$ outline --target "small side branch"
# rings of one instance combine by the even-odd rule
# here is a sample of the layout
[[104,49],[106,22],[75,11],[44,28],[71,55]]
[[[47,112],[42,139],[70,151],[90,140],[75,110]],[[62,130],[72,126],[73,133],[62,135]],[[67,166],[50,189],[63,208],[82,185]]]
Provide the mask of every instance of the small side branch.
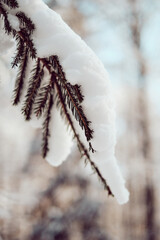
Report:
[[13,29],[8,19],[8,14],[7,10],[6,10],[1,2],[0,3],[0,16],[4,18],[4,27],[6,34],[11,35],[11,33],[14,37],[16,32],[14,29]]
[[48,98],[48,103],[46,108],[45,119],[43,123],[43,131],[42,146],[42,154],[44,159],[46,157],[49,150],[49,142],[48,140],[50,136],[49,123],[50,125],[51,115],[51,111],[54,103],[53,100],[53,96],[52,92],[50,92]]
[[1,0],[3,3],[7,5],[11,8],[18,8],[19,6],[18,7],[18,2],[15,0]]
[[37,93],[39,88],[44,75],[44,72],[43,67],[41,70],[41,64],[39,60],[38,60],[36,64],[36,65],[32,71],[33,71],[33,74],[29,82],[29,85],[28,90],[26,96],[26,98],[23,109],[22,108],[22,113],[23,113],[26,119],[26,120],[30,120],[34,102],[35,102],[35,97],[36,99]]
[[18,12],[16,15],[19,20],[20,24],[24,27],[25,27],[25,28],[27,31],[29,35],[31,35],[35,29],[35,25],[34,24],[31,20],[31,19],[26,16],[23,12]]
[[17,77],[15,85],[14,94],[13,105],[17,105],[20,101],[21,94],[22,92],[25,79],[25,74],[27,66],[28,60],[28,50],[26,46],[25,47],[22,59],[19,67],[19,71]]
[[87,150],[81,141],[79,136],[76,131],[73,123],[69,114],[67,110],[67,107],[65,103],[63,94],[60,86],[55,76],[55,84],[57,91],[60,103],[62,108],[62,112],[64,113],[66,119],[74,134],[74,137],[77,141],[78,146],[80,151],[83,157],[84,156],[86,160],[86,162],[89,162],[94,172],[95,173],[96,173],[100,181],[103,185],[104,187],[108,192],[108,194],[113,196],[111,190],[107,184],[106,180],[104,179],[95,163],[91,160],[90,156]]
[[52,85],[48,84],[44,86],[39,89],[38,96],[36,98],[35,103],[34,112],[37,118],[40,118],[45,109],[49,95],[51,91],[51,86]]
[[[67,98],[67,102],[68,106],[72,111],[73,115],[74,115],[76,120],[78,121],[80,126],[81,126],[82,130],[84,129],[87,141],[90,141],[93,137],[93,129],[90,128],[90,124],[91,122],[89,121],[84,113],[84,112],[80,103],[84,97],[82,95],[80,91],[80,86],[77,87],[77,85],[72,86],[71,84],[67,82],[65,75],[62,68],[60,64],[57,56],[52,56],[52,63],[54,63],[53,68],[56,70],[62,85],[65,92],[65,94]],[[78,92],[78,96],[74,93],[76,93],[77,90]]]

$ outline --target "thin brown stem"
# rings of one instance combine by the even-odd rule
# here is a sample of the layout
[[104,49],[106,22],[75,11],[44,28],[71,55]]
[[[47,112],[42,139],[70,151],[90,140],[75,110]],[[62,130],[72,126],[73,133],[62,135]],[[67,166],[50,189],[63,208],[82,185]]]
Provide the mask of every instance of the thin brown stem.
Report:
[[105,179],[104,179],[95,163],[91,160],[90,156],[87,150],[81,141],[78,134],[77,134],[73,123],[67,110],[67,108],[63,98],[62,92],[57,80],[55,76],[54,82],[58,93],[58,94],[63,110],[68,121],[70,126],[71,126],[73,132],[76,139],[81,152],[83,152],[83,154],[86,158],[87,160],[90,164],[94,172],[96,172],[99,178],[104,186],[104,187],[108,192],[109,195],[113,196],[111,190],[107,184]]
[[74,98],[73,97],[67,84],[66,85],[66,80],[65,75],[60,64],[59,63],[59,62],[55,56],[54,59],[54,60],[57,66],[59,74],[60,74],[60,80],[62,81],[63,85],[66,90],[68,95],[72,102],[81,120],[85,129],[86,137],[87,137],[87,141],[91,140],[93,137],[93,130],[88,126],[90,122],[86,119],[85,114],[84,116],[82,115],[83,111],[82,108],[80,112],[80,110],[76,103]]

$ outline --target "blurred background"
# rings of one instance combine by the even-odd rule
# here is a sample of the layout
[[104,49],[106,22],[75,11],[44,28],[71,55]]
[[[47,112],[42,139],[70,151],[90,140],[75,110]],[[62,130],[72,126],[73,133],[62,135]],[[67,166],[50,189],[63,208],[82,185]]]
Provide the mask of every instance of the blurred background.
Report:
[[117,143],[116,154],[130,193],[130,202],[123,206],[119,206],[114,198],[109,197],[94,176],[89,176],[87,169],[75,151],[61,167],[53,168],[40,157],[41,135],[40,130],[35,129],[28,123],[24,122],[19,110],[11,105],[11,100],[15,71],[10,69],[11,53],[0,57],[0,172],[0,239],[15,240],[25,239],[30,240],[134,240],[158,240],[160,235],[160,131],[159,127],[160,115],[160,26],[160,0],[50,0],[45,0],[49,7],[60,13],[63,18],[87,43],[96,53],[104,64],[109,74],[116,100],[117,120]]

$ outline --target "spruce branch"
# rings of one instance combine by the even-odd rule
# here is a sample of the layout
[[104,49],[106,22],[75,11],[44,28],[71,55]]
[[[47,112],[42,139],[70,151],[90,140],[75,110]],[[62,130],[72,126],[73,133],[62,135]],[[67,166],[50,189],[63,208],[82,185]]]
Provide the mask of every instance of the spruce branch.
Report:
[[[38,118],[43,116],[44,118],[42,133],[42,153],[43,157],[46,157],[49,150],[50,125],[52,108],[56,101],[57,107],[73,132],[73,137],[77,140],[77,145],[82,155],[85,159],[85,162],[90,164],[93,170],[99,178],[109,195],[112,195],[112,193],[105,179],[104,179],[95,163],[91,159],[89,151],[95,152],[92,146],[91,141],[93,137],[93,130],[90,125],[91,123],[85,114],[81,104],[84,99],[84,97],[81,91],[81,86],[77,84],[73,85],[67,81],[65,74],[57,56],[51,56],[47,58],[38,58],[36,54],[36,50],[31,36],[35,29],[35,26],[31,19],[22,12],[17,12],[15,15],[19,21],[19,31],[13,29],[9,21],[8,12],[3,5],[6,5],[10,8],[18,8],[18,1],[0,0],[0,15],[4,22],[5,33],[14,37],[17,43],[16,53],[12,63],[12,67],[19,66],[19,69],[14,90],[14,95],[13,104],[16,105],[20,102],[24,86],[26,72],[28,65],[28,61],[30,58],[34,60],[36,64],[31,72],[32,76],[30,77],[27,92],[22,110],[23,113],[26,120],[30,120],[33,111]],[[72,120],[72,116],[76,119],[84,133],[84,134],[89,144],[88,150],[81,140],[76,128]],[[48,83],[44,85],[43,83],[44,73],[44,69],[48,71],[50,79]]]
[[51,112],[53,105],[54,101],[53,103],[53,94],[51,90],[48,95],[49,95],[48,97],[48,101],[45,114],[45,118],[43,124],[43,131],[42,135],[43,133],[42,144],[42,155],[44,159],[46,157],[49,150],[49,141],[50,133],[49,126],[51,118]]
[[[90,124],[91,122],[87,119],[86,115],[85,115],[81,105],[80,106],[80,101],[81,99],[82,101],[83,97],[80,91],[80,86],[76,87],[76,90],[78,90],[78,98],[77,95],[75,93],[75,89],[71,84],[67,82],[65,75],[65,74],[63,71],[63,69],[59,62],[59,60],[57,56],[52,56],[52,61],[54,69],[56,69],[59,79],[60,80],[63,87],[63,91],[65,92],[66,100],[69,108],[71,109],[72,113],[77,121],[78,121],[80,126],[81,126],[82,130],[84,130],[87,141],[90,141],[93,137],[93,129],[90,128]],[[80,100],[79,99],[80,97]]]
[[[81,92],[81,88],[78,84],[74,85],[70,84],[65,77],[62,66],[60,65],[59,60],[57,56],[51,56],[47,59],[40,59],[51,75],[51,72],[54,72],[55,77],[58,79],[59,83],[62,88],[62,91],[64,96],[64,100],[67,104],[67,105],[71,110],[73,115],[78,122],[82,129],[84,129],[86,138],[89,143],[89,151],[91,151],[94,153],[95,151],[90,141],[93,137],[93,131],[90,127],[90,121],[87,120],[87,118],[84,113],[81,105],[79,104],[83,101],[84,97]],[[85,125],[82,124],[85,123]],[[64,86],[65,83],[65,88]]]
[[17,44],[17,52],[12,63],[12,67],[14,68],[16,66],[20,63],[22,58],[23,58],[24,48],[26,46],[27,46],[28,52],[31,58],[34,59],[36,58],[36,50],[34,46],[33,41],[31,38],[31,35],[35,29],[35,25],[32,23],[31,19],[26,16],[23,12],[18,12],[16,15],[19,21],[20,25],[20,31],[16,32],[15,37]]
[[73,87],[74,95],[78,98],[76,99],[80,102],[78,103],[82,103],[84,99],[84,95],[83,97],[81,90],[81,86],[77,84],[73,85]]
[[114,196],[111,190],[106,181],[103,177],[100,171],[96,165],[91,159],[87,157],[86,160],[86,164],[88,162],[91,166],[92,169],[94,173],[96,173],[99,179],[99,180],[102,184],[105,190],[107,190],[109,196],[115,197]]
[[22,113],[24,114],[26,120],[30,120],[34,102],[37,95],[38,90],[40,86],[44,75],[44,71],[39,60],[37,60],[36,64],[32,71],[32,77],[30,78],[29,85],[25,99],[24,105],[22,109]]
[[20,101],[21,94],[22,92],[25,79],[25,75],[27,67],[28,59],[28,50],[26,46],[25,47],[23,51],[22,57],[20,61],[19,70],[16,81],[15,86],[15,88],[13,92],[14,94],[13,101],[13,105],[17,105]]
[[16,35],[17,49],[17,51],[16,56],[15,54],[12,64],[11,62],[12,68],[19,66],[17,65],[20,64],[23,58],[24,52],[24,48],[25,48],[23,39],[17,34]]
[[19,21],[22,26],[22,28],[25,28],[29,35],[32,34],[35,29],[35,25],[34,24],[29,17],[27,17],[23,12],[19,12],[15,15],[18,17]]
[[36,50],[34,46],[33,40],[31,39],[30,35],[26,29],[25,28],[21,28],[21,30],[17,33],[18,37],[20,37],[25,44],[27,45],[30,55],[30,56],[32,59],[36,59]]
[[3,3],[2,5],[0,1],[0,16],[3,17],[4,21],[4,25],[5,33],[9,35],[13,34],[11,35],[15,36],[15,31],[12,27],[8,19],[8,13],[6,9],[4,8]]
[[47,99],[48,100],[51,89],[51,85],[50,84],[46,84],[46,85],[40,88],[37,96],[35,100],[35,103],[34,112],[37,118],[40,118],[42,114],[43,113],[47,103]]
[[18,8],[19,6],[18,7],[18,2],[15,0],[0,0],[0,2],[2,2],[12,9],[13,8]]
[[106,180],[104,179],[95,163],[91,160],[90,156],[87,149],[85,147],[81,141],[79,136],[76,131],[76,130],[72,121],[69,113],[68,112],[66,104],[64,100],[65,100],[65,97],[59,84],[56,78],[56,76],[54,79],[59,101],[58,102],[58,106],[61,105],[61,114],[64,115],[72,130],[74,134],[74,138],[76,139],[78,146],[79,149],[81,153],[82,157],[85,157],[85,162],[90,164],[94,173],[96,173],[100,181],[103,185],[104,187],[108,192],[108,194],[113,196],[113,195],[108,185],[107,184]]

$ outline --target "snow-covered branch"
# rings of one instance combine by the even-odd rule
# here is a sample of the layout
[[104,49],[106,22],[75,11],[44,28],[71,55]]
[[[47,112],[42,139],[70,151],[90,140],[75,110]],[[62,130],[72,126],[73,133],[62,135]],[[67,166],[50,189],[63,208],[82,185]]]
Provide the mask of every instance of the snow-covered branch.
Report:
[[[62,163],[67,157],[71,150],[72,142],[73,137],[76,141],[82,156],[90,165],[93,170],[98,176],[108,193],[115,196],[120,204],[128,201],[128,192],[124,186],[124,181],[114,156],[115,140],[115,116],[113,100],[107,73],[103,65],[93,52],[80,37],[75,34],[64,22],[59,15],[50,9],[40,0],[27,1],[29,0],[8,1],[0,0],[0,16],[3,18],[5,34],[12,36],[16,41],[17,45],[17,51],[12,63],[13,67],[18,66],[19,70],[15,86],[13,100],[13,104],[16,105],[23,102],[22,111],[26,120],[32,119],[33,115],[43,119],[43,140],[42,149],[43,155],[52,165],[56,166]],[[67,131],[64,120],[65,120],[71,131]],[[30,78],[28,83],[28,74],[29,72]]]

